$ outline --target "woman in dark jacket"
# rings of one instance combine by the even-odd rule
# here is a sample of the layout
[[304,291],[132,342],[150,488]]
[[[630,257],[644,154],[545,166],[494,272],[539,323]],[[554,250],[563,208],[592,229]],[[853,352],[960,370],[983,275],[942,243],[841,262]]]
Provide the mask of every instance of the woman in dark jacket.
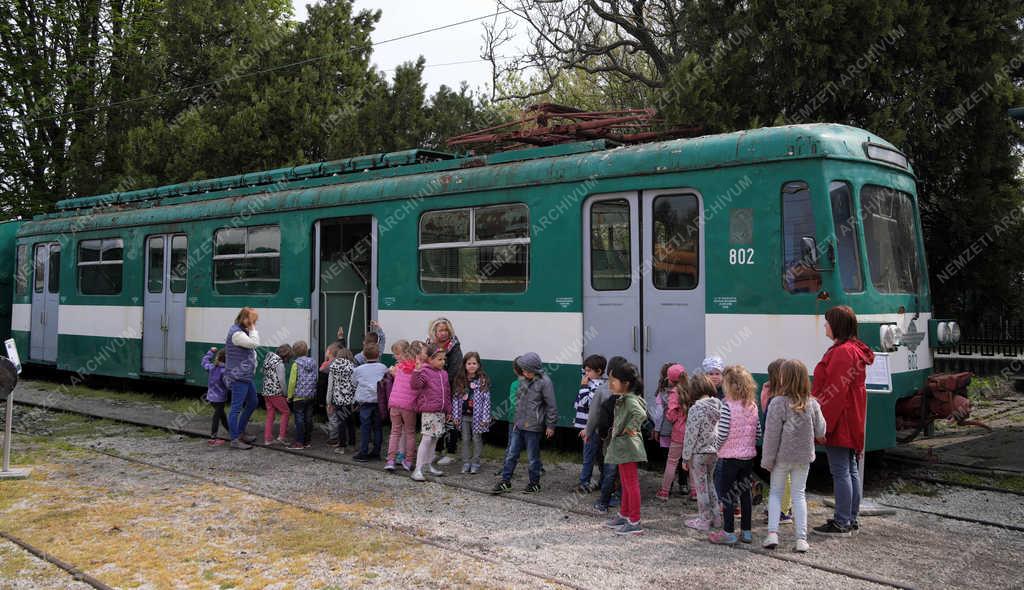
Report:
[[860,477],[858,470],[858,456],[863,453],[866,415],[866,366],[872,364],[875,354],[857,336],[857,320],[854,311],[849,306],[838,306],[826,311],[825,333],[834,343],[826,352],[814,370],[813,395],[819,403],[826,422],[826,435],[819,443],[824,444],[834,483],[835,507],[834,518],[813,529],[817,535],[848,536],[859,527],[857,520],[861,498]]
[[[461,367],[463,357],[459,340],[456,336],[452,323],[445,317],[434,319],[429,325],[427,343],[437,345],[446,352],[445,369],[449,377],[449,386],[453,388],[456,375]],[[437,464],[446,465],[453,461],[452,456],[457,452],[458,432],[453,423],[448,422],[443,436],[437,441],[436,454],[439,458]]]

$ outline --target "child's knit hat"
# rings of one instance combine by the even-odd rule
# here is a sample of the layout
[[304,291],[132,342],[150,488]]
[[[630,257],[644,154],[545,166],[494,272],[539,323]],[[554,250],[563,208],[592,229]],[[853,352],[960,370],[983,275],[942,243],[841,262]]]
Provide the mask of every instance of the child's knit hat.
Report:
[[724,368],[724,362],[722,358],[718,356],[711,356],[704,359],[701,365],[701,367],[704,373],[709,373],[713,371],[722,372]]
[[543,372],[543,364],[538,354],[533,352],[528,352],[517,358],[516,362],[521,369],[535,374]]
[[668,368],[667,373],[667,378],[669,382],[674,383],[678,382],[681,375],[686,372],[684,366],[680,364],[673,364]]

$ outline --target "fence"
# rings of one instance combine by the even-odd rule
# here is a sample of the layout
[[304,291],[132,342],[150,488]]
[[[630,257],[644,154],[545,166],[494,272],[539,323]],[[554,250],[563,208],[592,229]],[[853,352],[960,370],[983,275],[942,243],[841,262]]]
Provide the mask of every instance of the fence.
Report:
[[999,374],[1009,366],[1012,373],[1024,379],[1024,319],[981,322],[963,326],[961,339],[957,345],[937,348],[934,352],[936,371],[971,371],[979,375]]

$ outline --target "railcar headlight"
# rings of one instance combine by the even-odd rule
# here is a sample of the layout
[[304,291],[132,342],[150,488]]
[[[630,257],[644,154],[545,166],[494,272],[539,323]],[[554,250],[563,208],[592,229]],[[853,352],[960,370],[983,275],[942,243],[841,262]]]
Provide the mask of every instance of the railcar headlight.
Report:
[[936,336],[937,340],[940,345],[947,345],[951,343],[951,332],[952,332],[950,324],[955,324],[955,322],[948,322],[944,321],[938,323],[936,327]]
[[950,344],[958,344],[961,338],[961,329],[958,322],[954,321],[950,321],[948,327],[950,342]]
[[883,351],[892,351],[896,349],[897,345],[896,327],[890,324],[880,325],[880,345]]
[[903,331],[901,327],[897,326],[893,326],[894,340],[894,347],[899,347],[902,343]]

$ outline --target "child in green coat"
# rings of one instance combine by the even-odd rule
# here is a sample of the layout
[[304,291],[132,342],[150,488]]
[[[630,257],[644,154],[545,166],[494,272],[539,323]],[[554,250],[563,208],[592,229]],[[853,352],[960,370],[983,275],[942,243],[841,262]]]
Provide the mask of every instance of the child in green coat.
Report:
[[622,487],[622,499],[619,515],[607,522],[606,526],[614,528],[617,535],[643,534],[640,524],[640,490],[638,474],[638,464],[647,460],[642,433],[642,427],[648,415],[643,395],[643,384],[635,365],[625,364],[612,369],[609,376],[609,387],[612,394],[618,397],[615,404],[613,425],[604,462],[617,465]]

